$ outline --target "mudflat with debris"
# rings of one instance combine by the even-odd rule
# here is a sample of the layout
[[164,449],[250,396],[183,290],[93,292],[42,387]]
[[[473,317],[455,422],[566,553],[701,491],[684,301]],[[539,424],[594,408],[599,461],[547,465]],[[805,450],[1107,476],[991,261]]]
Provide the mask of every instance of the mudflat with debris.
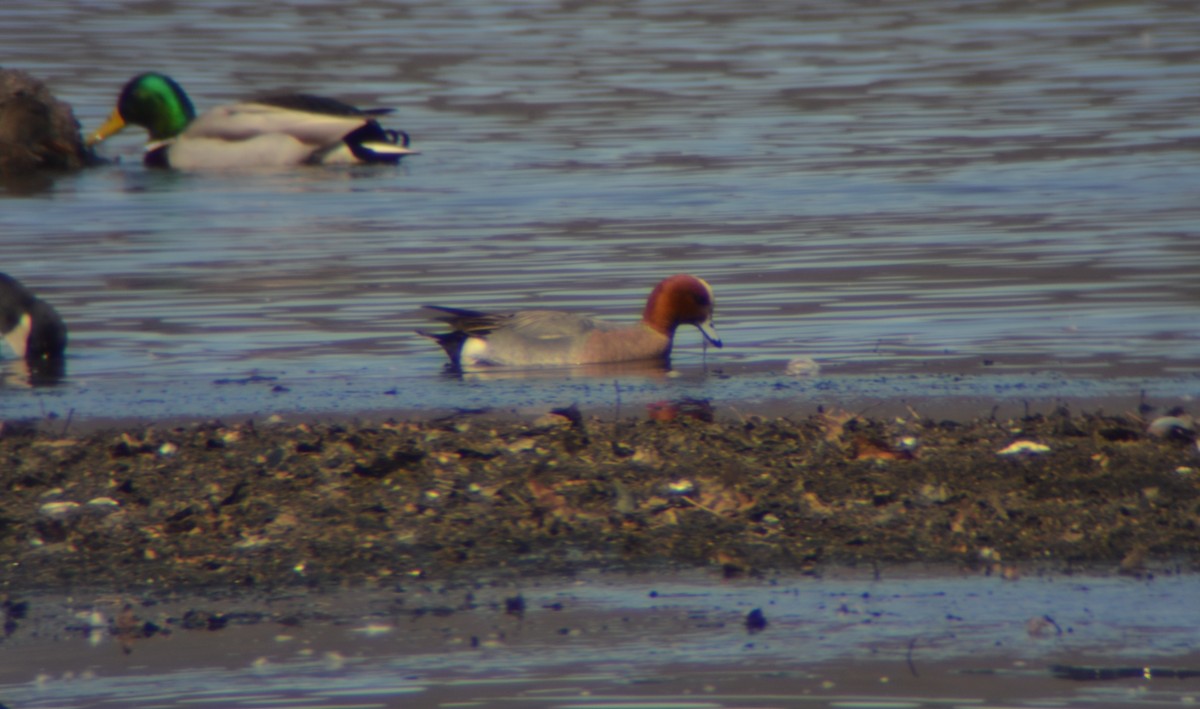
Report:
[[914,417],[882,419],[826,412],[799,419],[751,417],[714,421],[710,411],[683,406],[661,410],[647,420],[598,420],[567,411],[526,421],[463,416],[431,421],[218,423],[171,426],[140,425],[75,434],[9,425],[0,433],[0,534],[1,590],[272,588],[376,583],[408,578],[557,571],[581,567],[720,566],[728,573],[807,569],[824,563],[863,564],[920,561],[979,565],[1002,573],[1022,562],[1118,564],[1130,573],[1160,561],[1195,569],[1200,558],[1200,458],[1190,421],[1056,412],[1004,420],[938,421]]

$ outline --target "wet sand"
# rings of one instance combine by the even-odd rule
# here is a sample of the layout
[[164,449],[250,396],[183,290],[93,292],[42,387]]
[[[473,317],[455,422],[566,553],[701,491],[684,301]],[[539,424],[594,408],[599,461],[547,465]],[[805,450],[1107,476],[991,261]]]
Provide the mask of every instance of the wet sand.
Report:
[[[0,589],[7,621],[3,649],[23,653],[0,677],[0,702],[15,696],[22,706],[153,706],[185,697],[228,707],[290,700],[309,706],[442,706],[503,701],[554,706],[864,706],[904,699],[902,706],[940,706],[949,698],[1085,702],[1114,692],[1184,702],[1195,681],[1170,674],[1199,666],[1193,629],[1200,492],[1196,439],[1178,412],[1074,413],[1064,407],[1021,416],[935,419],[916,412],[877,417],[829,410],[793,418],[749,415],[693,399],[655,405],[645,418],[596,417],[567,409],[537,417],[457,414],[446,418],[168,423],[6,422],[0,434],[0,457],[9,467],[9,491],[0,501]],[[1097,696],[1092,683],[1063,678],[1063,668],[1112,675]],[[1159,680],[1130,675],[1135,667],[1154,667]]]
[[410,579],[364,588],[296,588],[280,591],[24,596],[21,618],[10,617],[2,650],[21,661],[0,666],[0,699],[22,707],[176,706],[183,703],[242,708],[269,705],[336,707],[446,706],[665,707],[896,707],[1072,705],[1188,702],[1198,691],[1196,574],[1121,575],[1102,571],[1047,572],[1022,564],[1023,574],[985,574],[953,565],[879,565],[874,570],[831,567],[803,574],[773,574],[766,578],[722,579],[719,571],[658,571],[642,574],[583,571],[567,575],[443,582]]
[[795,420],[741,415],[721,420],[707,401],[680,401],[654,407],[649,419],[597,419],[568,408],[530,421],[463,415],[429,421],[203,423],[185,426],[142,425],[63,436],[60,429],[6,424],[0,444],[11,484],[0,505],[6,589],[275,588],[373,583],[413,577],[451,579],[482,572],[511,575],[588,567],[713,566],[734,574],[807,569],[830,563],[948,562],[996,567],[1015,562],[1108,563],[1135,573],[1150,561],[1180,558],[1192,564],[1200,550],[1195,516],[1200,493],[1194,430],[1161,424],[1155,436],[1139,415],[1073,414],[1065,408],[1028,417],[955,421],[912,416],[880,419],[834,410]]

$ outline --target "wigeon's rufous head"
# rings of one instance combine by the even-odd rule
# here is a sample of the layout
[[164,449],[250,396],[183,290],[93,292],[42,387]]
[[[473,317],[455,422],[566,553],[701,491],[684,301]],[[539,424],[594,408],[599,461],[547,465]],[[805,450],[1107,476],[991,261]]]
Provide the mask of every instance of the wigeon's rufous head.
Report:
[[683,324],[696,325],[708,342],[719,348],[723,345],[712,324],[714,299],[711,287],[704,280],[681,273],[663,280],[651,292],[639,323],[623,326],[567,312],[543,310],[528,310],[497,314],[437,306],[425,306],[442,314],[437,319],[452,327],[448,333],[417,332],[437,341],[445,350],[455,367],[483,365],[529,366],[595,364],[669,358],[676,329]]
[[718,348],[723,345],[713,326],[713,314],[715,302],[711,287],[702,279],[686,274],[678,274],[665,279],[656,286],[650,295],[643,313],[643,322],[659,332],[671,337],[679,325],[688,324],[695,325],[709,342]]

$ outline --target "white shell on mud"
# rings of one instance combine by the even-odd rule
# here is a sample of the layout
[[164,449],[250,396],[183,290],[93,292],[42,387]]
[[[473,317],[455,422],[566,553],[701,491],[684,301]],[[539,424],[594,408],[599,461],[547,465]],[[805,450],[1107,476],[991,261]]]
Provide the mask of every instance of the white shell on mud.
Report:
[[681,495],[691,494],[695,489],[695,484],[691,481],[687,479],[681,479],[668,483],[667,490],[670,494]]
[[56,519],[62,519],[72,514],[80,507],[79,503],[71,501],[55,501],[45,503],[39,507],[39,514]]
[[1000,455],[1012,455],[1029,454],[1034,455],[1048,453],[1051,449],[1049,446],[1029,440],[1018,440],[997,452]]

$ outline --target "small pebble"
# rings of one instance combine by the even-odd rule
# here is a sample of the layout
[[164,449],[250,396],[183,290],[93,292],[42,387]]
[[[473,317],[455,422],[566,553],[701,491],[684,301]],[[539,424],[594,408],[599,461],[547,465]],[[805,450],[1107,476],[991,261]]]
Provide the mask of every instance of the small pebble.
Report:
[[757,608],[748,613],[745,620],[745,624],[748,632],[752,634],[763,631],[768,626],[768,622],[761,609]]

